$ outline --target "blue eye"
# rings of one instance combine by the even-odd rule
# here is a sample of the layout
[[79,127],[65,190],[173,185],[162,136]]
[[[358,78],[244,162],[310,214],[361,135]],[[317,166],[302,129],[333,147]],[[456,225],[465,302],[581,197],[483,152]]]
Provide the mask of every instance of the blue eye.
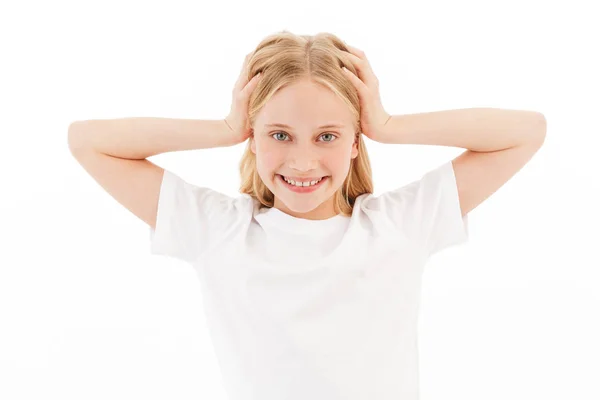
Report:
[[[282,134],[288,135],[283,132],[277,132],[274,134],[270,136],[272,136],[280,134],[284,133]],[[280,141],[279,139],[278,141]]]
[[[331,142],[335,140],[333,139],[338,137],[330,133],[325,133],[320,137],[327,135],[331,136],[333,138],[330,140],[325,140],[325,142]],[[287,136],[288,134],[282,131],[280,131],[271,135],[272,137],[279,134],[283,134]],[[279,140],[275,139],[278,141],[286,141],[284,140]]]
[[330,134],[332,133],[325,133],[321,136],[330,135],[332,138],[332,139],[328,141],[325,142],[330,142],[334,140],[333,138],[337,138],[335,137],[337,136]]

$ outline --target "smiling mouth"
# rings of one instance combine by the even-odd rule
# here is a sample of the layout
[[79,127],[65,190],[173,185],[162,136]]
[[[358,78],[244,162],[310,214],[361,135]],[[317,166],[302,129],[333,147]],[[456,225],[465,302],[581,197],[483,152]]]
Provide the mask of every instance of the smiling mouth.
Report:
[[[317,182],[328,176],[323,176],[307,181],[303,181],[299,183],[309,183],[314,181],[318,181]],[[276,174],[278,175],[284,179],[298,183],[299,181],[292,178],[289,178],[280,174]]]
[[326,181],[329,177],[330,176],[325,176],[321,177],[319,181],[313,185],[307,185],[305,186],[304,184],[300,186],[292,184],[286,181],[283,175],[277,174],[278,179],[279,179],[288,187],[292,189],[304,189],[309,190],[315,188],[315,189],[322,185],[324,181]]

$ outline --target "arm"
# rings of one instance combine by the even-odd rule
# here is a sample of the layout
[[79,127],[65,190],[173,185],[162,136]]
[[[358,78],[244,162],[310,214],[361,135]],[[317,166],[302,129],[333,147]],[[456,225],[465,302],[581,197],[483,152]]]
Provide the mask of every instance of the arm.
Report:
[[465,109],[450,110],[404,115],[394,115],[385,126],[386,131],[384,135],[386,143],[403,144],[420,144],[459,147],[478,152],[489,152],[507,149],[522,144],[532,142],[539,142],[545,134],[546,128],[546,120],[542,113],[532,111],[486,108],[469,108]]
[[145,158],[165,152],[233,145],[232,133],[223,120],[215,121],[168,119],[164,118],[125,118],[127,119],[76,121],[70,125],[68,133],[68,143],[71,153],[80,164],[100,186],[122,205],[155,230],[159,196],[165,170]]
[[140,160],[155,155],[167,152],[230,146],[236,144],[229,129],[223,120],[174,119],[149,117],[119,119],[75,121],[69,126],[68,135],[69,148],[72,152],[82,148],[89,149],[118,158]]
[[546,120],[543,114],[531,111],[509,110],[482,108],[473,108],[394,116],[388,123],[385,135],[387,143],[439,145],[465,148],[468,149],[452,160],[462,215],[463,217],[495,192],[529,162],[544,142],[546,134]]

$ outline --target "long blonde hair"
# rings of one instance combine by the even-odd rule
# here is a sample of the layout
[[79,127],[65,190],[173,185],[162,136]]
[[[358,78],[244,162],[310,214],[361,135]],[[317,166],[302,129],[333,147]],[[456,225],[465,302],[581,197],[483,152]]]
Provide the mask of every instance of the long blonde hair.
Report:
[[[319,33],[315,35],[297,35],[285,30],[265,37],[257,46],[248,63],[248,80],[261,71],[261,79],[250,98],[248,106],[250,127],[253,127],[258,113],[276,91],[307,77],[329,89],[346,103],[354,116],[353,126],[358,147],[358,156],[351,161],[348,175],[340,189],[335,193],[334,200],[335,212],[350,217],[356,197],[366,193],[373,193],[372,171],[365,144],[360,131],[360,107],[358,93],[353,85],[340,69],[343,65],[352,72],[357,73],[347,53],[348,49],[342,40],[330,33]],[[256,166],[256,156],[251,150],[251,141],[247,140],[247,146],[239,164],[241,180],[240,193],[249,194],[264,206],[274,207],[274,195],[263,182],[258,173]]]

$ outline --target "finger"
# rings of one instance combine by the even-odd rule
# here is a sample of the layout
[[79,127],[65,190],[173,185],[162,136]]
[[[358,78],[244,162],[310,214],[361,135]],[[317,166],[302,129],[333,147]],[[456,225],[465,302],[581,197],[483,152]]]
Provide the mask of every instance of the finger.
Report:
[[363,51],[358,49],[351,46],[347,46],[350,51],[348,53],[355,67],[359,73],[359,77],[368,85],[377,85],[378,81],[376,76],[370,64]]
[[354,85],[362,99],[365,99],[368,93],[368,88],[362,80],[346,68],[342,68],[342,69]]
[[247,69],[248,64],[251,57],[253,53],[251,52],[252,53],[248,53],[245,58],[244,61],[242,68],[242,73],[246,71]]
[[233,91],[237,93],[238,92],[239,92],[246,86],[249,81],[247,71],[248,64],[250,59],[253,54],[253,52],[247,54],[245,58],[237,80],[234,86],[234,87]]
[[351,51],[349,52],[360,58],[366,61],[366,57],[365,53],[361,50],[355,47],[348,45],[345,46]]
[[370,73],[367,65],[365,65],[364,61],[360,59],[356,56],[352,54],[350,54],[352,66],[356,69],[356,75],[365,85],[369,86],[373,86],[373,80]]
[[259,82],[262,75],[260,72],[253,77],[243,89],[240,93],[241,94],[240,98],[245,100],[245,99],[249,98],[250,95],[253,91]]
[[359,78],[369,86],[378,86],[378,80],[373,71],[368,61],[361,58],[353,54],[349,53],[353,65],[357,71]]

